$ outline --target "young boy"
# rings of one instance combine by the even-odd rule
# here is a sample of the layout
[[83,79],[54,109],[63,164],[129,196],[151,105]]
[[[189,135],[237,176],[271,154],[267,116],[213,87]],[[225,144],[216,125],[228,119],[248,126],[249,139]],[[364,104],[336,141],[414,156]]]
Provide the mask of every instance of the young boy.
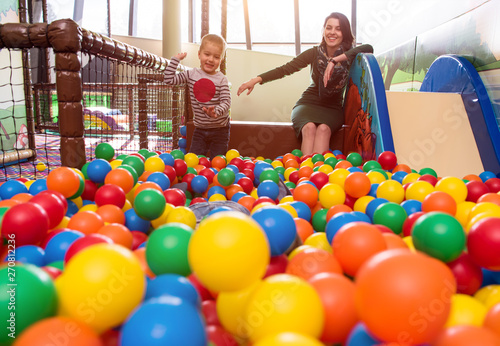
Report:
[[207,34],[202,39],[198,54],[200,62],[200,68],[194,68],[185,72],[175,74],[179,62],[185,58],[187,53],[179,53],[173,57],[165,71],[164,80],[167,84],[174,85],[188,83],[190,92],[190,100],[194,116],[194,129],[190,149],[193,154],[213,157],[226,154],[228,150],[230,127],[229,109],[231,104],[231,97],[227,78],[218,69],[225,53],[226,43],[221,36],[213,34]]

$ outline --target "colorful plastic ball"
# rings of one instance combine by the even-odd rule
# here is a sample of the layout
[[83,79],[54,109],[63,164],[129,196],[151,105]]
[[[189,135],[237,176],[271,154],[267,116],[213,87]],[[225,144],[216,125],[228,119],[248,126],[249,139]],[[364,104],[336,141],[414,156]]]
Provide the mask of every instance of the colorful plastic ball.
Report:
[[466,200],[468,192],[468,189],[465,183],[462,179],[455,177],[448,176],[442,178],[436,183],[435,188],[436,191],[442,191],[447,193],[454,198],[457,204],[462,202]]
[[101,234],[95,233],[91,233],[93,234],[86,235],[82,237],[77,238],[76,240],[71,243],[64,255],[64,263],[66,263],[75,255],[79,252],[88,247],[97,244],[105,243],[107,244],[111,244],[114,242],[109,238]]
[[75,241],[85,236],[82,232],[67,229],[63,229],[49,239],[45,246],[45,259],[46,263],[50,263],[64,260],[64,259],[69,248]]
[[374,169],[381,169],[382,167],[380,163],[374,160],[368,160],[363,164],[362,168],[364,172],[368,172]]
[[335,235],[332,241],[332,247],[334,255],[341,265],[344,272],[348,275],[355,276],[360,267],[370,258],[376,254],[387,249],[387,246],[381,232],[374,225],[364,222],[356,221],[342,226]]
[[500,218],[494,217],[487,217],[473,224],[469,230],[467,241],[467,246],[468,252],[472,259],[483,268],[496,271],[500,271],[500,256],[498,255],[500,252]]
[[100,346],[102,345],[102,341],[98,334],[85,323],[72,318],[60,316],[56,316],[43,319],[36,322],[31,325],[20,334],[15,343],[16,346],[40,346],[49,345]]
[[49,218],[47,212],[38,204],[29,202],[25,203],[22,203],[12,206],[6,211],[1,220],[1,234],[6,239],[14,239],[17,247],[25,245],[38,244],[45,236],[49,228]]
[[371,186],[371,182],[366,173],[362,172],[353,172],[348,175],[345,180],[344,185],[345,193],[353,197],[358,198],[366,195],[369,193]]
[[466,294],[454,294],[451,298],[451,310],[445,327],[451,327],[459,325],[478,326],[482,326],[487,312],[486,306],[478,300]]
[[409,343],[418,344],[432,342],[442,330],[447,320],[451,305],[451,296],[456,290],[455,280],[451,271],[443,262],[421,253],[416,253],[403,249],[393,249],[379,253],[367,260],[357,273],[355,298],[358,315],[362,321],[376,338],[389,342]]
[[483,325],[493,331],[499,336],[500,336],[500,303],[497,303],[489,309],[485,317],[484,323]]
[[354,167],[361,166],[362,162],[363,164],[363,159],[361,155],[359,153],[355,152],[352,152],[347,155],[346,160],[350,162]]
[[47,188],[50,190],[59,191],[66,199],[76,194],[80,187],[80,179],[76,172],[72,169],[68,167],[59,167],[51,171],[50,171],[47,177]]
[[396,167],[397,163],[397,158],[394,152],[389,151],[385,151],[381,153],[380,153],[378,157],[377,156],[377,161],[381,166],[382,169],[390,171],[394,169]]
[[173,166],[175,159],[170,153],[163,153],[158,156],[164,161],[165,165],[172,166]]
[[373,214],[373,223],[383,225],[389,227],[394,233],[399,234],[402,232],[402,228],[407,216],[406,210],[399,204],[392,202],[387,202],[377,207]]
[[142,300],[145,290],[145,284],[144,273],[138,260],[132,252],[122,246],[113,244],[95,244],[77,253],[67,264],[62,275],[56,281],[60,307],[67,315],[86,323],[99,333],[122,324]]
[[457,293],[472,295],[476,293],[481,286],[483,279],[483,272],[480,266],[475,263],[470,256],[470,255],[464,252],[456,259],[448,263],[447,264],[452,271],[457,283]]
[[47,183],[46,179],[36,179],[29,187],[28,192],[33,196],[43,191],[47,190]]
[[410,199],[415,200],[422,202],[427,195],[434,191],[434,187],[429,183],[425,181],[417,181],[410,183],[408,187],[406,188],[405,195],[406,199]]
[[201,308],[201,299],[199,294],[193,285],[186,277],[176,274],[163,274],[155,277],[147,282],[147,287],[144,300],[146,300],[159,297],[166,294],[172,296],[177,297],[183,300],[191,303],[196,307]]
[[318,194],[319,200],[321,204],[324,208],[330,208],[336,205],[341,205],[345,202],[346,196],[344,189],[339,185],[335,183],[326,183],[321,189]]
[[265,169],[260,173],[259,177],[259,181],[262,182],[267,181],[265,180],[270,180],[276,183],[277,185],[279,182],[279,175],[277,171],[271,168],[267,169]]
[[115,150],[112,146],[112,145],[108,143],[102,142],[97,145],[95,151],[95,155],[97,159],[103,159],[107,161],[108,161],[112,160],[115,154]]
[[360,221],[356,216],[347,212],[339,212],[331,217],[329,221],[327,222],[325,230],[328,242],[331,244],[333,239],[341,227],[352,222]]
[[427,195],[422,202],[422,211],[427,212],[435,211],[438,212],[443,212],[447,213],[451,215],[455,215],[457,209],[457,205],[456,201],[452,196],[447,193],[443,191],[434,191]]
[[382,198],[386,199],[391,202],[400,203],[404,200],[405,196],[405,191],[402,185],[398,182],[394,180],[387,180],[380,183],[376,192],[377,198]]
[[466,236],[463,228],[459,222],[451,215],[441,212],[429,212],[419,218],[413,226],[412,235],[414,245],[417,250],[421,251],[446,263],[457,259],[461,254],[465,248],[466,240]]
[[[127,171],[132,175],[133,179],[133,183],[132,187],[136,185],[139,179],[139,176],[136,169],[130,165],[121,163],[121,165],[116,168],[116,170],[120,170],[122,169]],[[109,182],[112,183],[114,183],[114,181]],[[120,184],[115,184],[118,185],[122,185]],[[105,182],[106,184],[106,180],[105,178]]]
[[365,324],[359,321],[352,329],[345,344],[347,346],[371,346],[379,344],[381,341],[373,336],[367,329]]
[[492,178],[496,178],[496,176],[494,172],[488,171],[484,171],[479,174],[479,178],[484,182]]
[[121,245],[128,249],[132,249],[133,243],[133,234],[129,231],[127,227],[122,224],[118,223],[108,223],[99,229],[97,234],[105,236],[109,238],[112,242],[116,244]]
[[490,192],[490,190],[486,184],[480,181],[470,181],[465,184],[467,189],[467,194],[466,201],[470,201],[476,203],[479,198],[485,194]]
[[2,184],[0,186],[0,198],[4,200],[9,199],[18,194],[23,193],[28,193],[28,189],[25,184],[20,181],[11,179],[6,181]]
[[305,249],[289,259],[286,269],[286,273],[297,276],[303,279],[308,280],[320,273],[331,273],[342,274],[343,272],[340,264],[333,254],[323,249],[313,247],[311,248]]
[[143,233],[148,233],[149,230],[151,226],[151,221],[147,220],[144,219],[137,215],[136,211],[133,208],[126,211],[125,212],[125,219],[126,217],[125,226],[131,231],[139,231]]
[[317,204],[319,195],[319,192],[315,186],[305,183],[307,184],[301,184],[296,187],[293,192],[293,196],[295,201],[299,201],[303,202],[311,208],[312,208]]
[[208,344],[204,321],[201,313],[196,306],[184,300],[174,296],[164,296],[150,299],[139,305],[122,326],[120,338],[120,345],[126,346],[147,345],[206,345]]
[[324,309],[325,319],[324,327],[320,340],[325,343],[344,343],[352,329],[359,320],[356,309],[355,302],[355,284],[344,276],[337,273],[325,273],[314,275],[308,281],[314,287],[320,298]]
[[[292,331],[317,338],[321,335],[324,323],[324,316],[322,303],[318,294],[314,288],[304,280],[295,276],[284,274],[277,274],[264,279],[262,283],[257,287],[248,301],[244,320],[249,330],[249,336],[251,340],[256,341],[274,334],[282,332]],[[262,310],[262,306],[271,306],[272,310],[272,314]],[[280,299],[275,299],[276,292],[280,292]],[[254,323],[257,319],[260,323]]]
[[167,216],[166,221],[168,223],[180,223],[184,224],[193,229],[196,227],[197,221],[196,214],[188,207],[183,206],[179,206],[172,209]]
[[407,214],[408,215],[410,215],[414,213],[422,211],[422,204],[420,201],[411,199],[409,199],[404,201],[400,204],[402,208],[403,207]]
[[46,164],[43,162],[38,162],[36,165],[36,167],[37,171],[42,172],[46,170],[47,168]]
[[91,211],[79,211],[71,217],[68,223],[67,227],[70,229],[79,231],[85,234],[89,234],[97,232],[104,224],[104,222],[100,216],[100,215],[95,212]]
[[279,195],[279,188],[278,184],[271,180],[265,180],[260,183],[257,188],[257,195],[260,197],[268,197],[273,200],[277,199]]
[[270,206],[261,208],[255,212],[251,216],[262,228],[266,234],[269,244],[271,252],[271,256],[277,256],[285,253],[293,243],[296,237],[296,226],[292,216],[285,210],[277,206]]
[[188,245],[194,229],[184,224],[173,222],[159,227],[150,234],[146,247],[146,258],[149,266],[155,275],[158,275],[170,273],[185,276],[189,275],[191,271],[188,261]]
[[182,159],[175,159],[173,168],[174,168],[176,175],[176,176],[180,177],[186,174],[188,166],[187,166],[186,162]]
[[191,238],[188,251],[189,263],[194,273],[207,288],[214,291],[236,291],[242,289],[257,280],[263,277],[270,259],[270,249],[266,235],[258,223],[249,216],[236,212],[221,212],[208,217],[200,223],[197,230]]
[[442,331],[439,334],[433,342],[433,345],[438,346],[458,346],[481,345],[495,346],[500,344],[500,337],[488,328],[468,325],[461,325],[447,328]]
[[87,168],[87,174],[89,179],[96,183],[104,183],[105,178],[108,173],[112,170],[111,166],[109,162],[103,159],[93,159],[89,164]]
[[191,181],[191,189],[196,193],[204,193],[208,188],[209,184],[208,180],[205,176],[201,175],[196,175]]
[[160,192],[154,189],[146,189],[139,192],[135,197],[133,206],[138,216],[142,218],[150,221],[156,219],[161,216],[165,208],[166,203],[165,196]]
[[184,206],[186,202],[186,196],[184,192],[180,189],[176,188],[170,188],[162,192],[166,201],[166,202],[175,206]]
[[121,209],[125,205],[126,195],[124,191],[120,186],[116,185],[109,184],[105,184],[100,187],[97,190],[94,197],[94,200],[97,206],[101,206],[109,204],[115,205]]
[[221,326],[214,324],[207,324],[206,329],[207,337],[209,341],[209,345],[215,345],[234,346],[238,346],[238,343],[233,335]]
[[323,344],[315,338],[301,333],[291,332],[282,332],[265,337],[252,345],[257,346],[322,346]]
[[[0,270],[0,274],[3,279],[0,282],[0,288],[2,293],[0,296],[0,306],[2,307],[0,315],[2,319],[1,325],[4,330],[0,335],[0,343],[3,345],[10,345],[13,339],[12,335],[16,336],[16,340],[29,326],[38,321],[53,316],[57,313],[57,294],[51,277],[42,269],[30,264],[19,264],[14,267],[5,265]],[[16,308],[8,308],[14,306]]]
[[127,165],[132,167],[135,171],[137,174],[137,176],[141,176],[144,172],[145,168],[144,165],[144,161],[140,157],[133,155],[129,155],[123,159],[121,167],[122,166]]
[[49,191],[45,190],[32,197],[29,201],[38,205],[44,209],[49,219],[49,229],[53,229],[55,227],[60,223],[67,211],[67,206],[58,196],[53,193]]
[[295,200],[289,204],[297,211],[297,216],[302,219],[309,221],[311,220],[312,213],[310,208],[306,203],[299,201],[295,201]]
[[23,245],[25,246],[20,246],[16,248],[13,254],[16,262],[31,264],[36,266],[41,267],[45,265],[45,250],[37,245]]
[[144,167],[145,171],[156,172],[163,172],[165,168],[165,164],[163,160],[158,156],[152,156],[148,158],[147,158],[145,162],[144,163]]
[[219,183],[223,186],[228,186],[234,183],[235,175],[235,173],[231,170],[227,168],[222,168],[217,174],[217,179]]
[[313,227],[316,232],[325,232],[327,221],[327,217],[328,209],[323,208],[316,211],[313,216],[311,222]]

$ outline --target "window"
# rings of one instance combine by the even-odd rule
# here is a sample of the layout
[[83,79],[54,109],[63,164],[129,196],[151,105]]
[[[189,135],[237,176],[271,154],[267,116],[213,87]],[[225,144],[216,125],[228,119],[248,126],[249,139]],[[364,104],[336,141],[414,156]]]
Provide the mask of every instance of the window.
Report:
[[82,22],[81,26],[89,30],[106,35],[108,35],[108,16],[107,1],[99,0],[84,0]]
[[139,37],[155,39],[162,40],[162,19],[163,0],[156,0],[140,1],[136,0],[137,2],[137,36]]
[[110,0],[110,10],[111,30],[114,35],[128,35],[129,25],[129,20],[130,0]]

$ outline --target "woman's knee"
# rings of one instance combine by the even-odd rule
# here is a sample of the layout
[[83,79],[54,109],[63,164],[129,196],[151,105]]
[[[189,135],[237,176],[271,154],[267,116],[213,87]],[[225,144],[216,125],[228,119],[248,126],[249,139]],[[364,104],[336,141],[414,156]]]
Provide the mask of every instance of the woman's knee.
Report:
[[325,124],[319,124],[316,130],[317,135],[330,136],[331,134],[331,130],[329,126]]
[[301,131],[303,136],[313,136],[316,134],[316,130],[317,130],[316,126],[314,123],[308,122],[310,123],[307,123],[303,126]]

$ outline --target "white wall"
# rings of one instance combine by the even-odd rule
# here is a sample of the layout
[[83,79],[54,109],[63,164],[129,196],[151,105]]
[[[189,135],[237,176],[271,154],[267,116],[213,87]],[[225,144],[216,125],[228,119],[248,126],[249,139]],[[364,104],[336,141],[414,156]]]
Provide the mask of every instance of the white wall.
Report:
[[[243,94],[238,97],[237,90],[241,84],[259,74],[288,62],[293,57],[274,54],[234,49],[227,49],[227,67],[226,72],[228,79],[232,86],[231,91],[232,100],[231,115],[233,120],[289,122],[291,111],[297,100],[310,83],[310,71],[309,67],[288,77],[262,85],[257,85],[250,95]],[[124,36],[112,36],[117,40],[161,56],[162,44],[160,40],[143,39]],[[183,60],[183,64],[189,67],[199,67],[199,62],[197,53],[199,45],[188,43],[182,43],[182,50],[188,52],[187,57]]]

